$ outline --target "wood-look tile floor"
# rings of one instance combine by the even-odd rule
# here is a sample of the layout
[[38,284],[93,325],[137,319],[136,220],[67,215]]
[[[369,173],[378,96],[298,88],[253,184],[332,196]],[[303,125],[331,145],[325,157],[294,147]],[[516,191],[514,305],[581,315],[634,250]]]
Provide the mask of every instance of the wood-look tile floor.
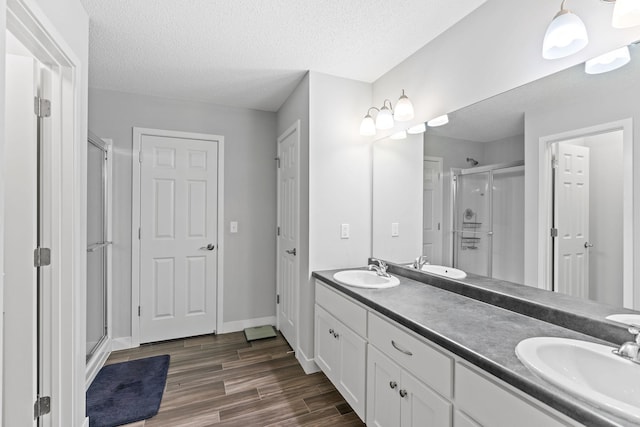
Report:
[[113,352],[106,364],[110,364],[163,354],[171,355],[166,387],[158,414],[150,419],[126,425],[126,427],[239,426],[365,426],[322,372],[306,375],[293,354],[289,345],[280,334],[275,338],[247,343],[243,332],[227,334],[204,336],[144,345],[135,349]]

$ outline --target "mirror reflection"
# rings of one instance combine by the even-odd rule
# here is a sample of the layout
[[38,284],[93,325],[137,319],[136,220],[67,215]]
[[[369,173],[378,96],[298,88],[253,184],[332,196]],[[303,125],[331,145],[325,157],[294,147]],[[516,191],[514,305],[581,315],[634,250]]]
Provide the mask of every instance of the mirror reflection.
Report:
[[409,265],[419,255],[425,255],[430,264],[454,267],[465,272],[547,289],[618,306],[634,307],[632,211],[633,181],[632,144],[633,140],[632,118],[640,114],[640,108],[633,94],[640,93],[640,60],[637,45],[632,45],[632,61],[624,67],[604,74],[588,75],[581,64],[449,114],[449,123],[438,127],[428,127],[424,135],[412,135],[401,141],[384,140],[374,143],[373,166],[373,256]]

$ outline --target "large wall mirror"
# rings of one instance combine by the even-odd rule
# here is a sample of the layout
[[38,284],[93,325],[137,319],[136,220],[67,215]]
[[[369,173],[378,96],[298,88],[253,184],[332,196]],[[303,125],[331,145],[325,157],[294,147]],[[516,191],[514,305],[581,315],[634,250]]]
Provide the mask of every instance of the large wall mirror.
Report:
[[631,63],[619,69],[598,75],[586,74],[581,64],[448,114],[450,123],[439,127],[427,127],[425,134],[411,135],[406,139],[375,141],[373,151],[373,256],[399,263],[411,263],[419,255],[425,255],[430,263],[460,269],[470,275],[480,275],[569,294],[611,305],[639,308],[640,290],[634,290],[634,234],[640,226],[633,217],[634,189],[633,156],[633,140],[640,140],[640,112],[640,46],[631,45]]

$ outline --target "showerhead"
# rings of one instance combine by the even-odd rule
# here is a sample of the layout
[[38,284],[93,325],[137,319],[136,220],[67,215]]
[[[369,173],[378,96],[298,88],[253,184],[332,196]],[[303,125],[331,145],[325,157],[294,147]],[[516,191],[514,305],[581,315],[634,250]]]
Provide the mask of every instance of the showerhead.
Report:
[[468,157],[467,156],[466,161],[469,163],[473,166],[477,166],[479,162],[476,160],[472,158]]

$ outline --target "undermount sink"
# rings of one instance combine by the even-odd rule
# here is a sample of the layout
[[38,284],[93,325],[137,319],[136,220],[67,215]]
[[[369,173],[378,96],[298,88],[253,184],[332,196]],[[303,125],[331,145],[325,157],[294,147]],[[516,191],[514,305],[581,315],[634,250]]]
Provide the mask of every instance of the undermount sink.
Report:
[[454,279],[462,279],[466,277],[466,273],[463,271],[455,268],[439,265],[426,264],[422,266],[421,270],[427,272],[443,276]]
[[636,422],[640,421],[640,365],[612,354],[613,347],[583,341],[560,338],[538,337],[523,340],[516,347],[516,354],[522,363],[534,373],[549,382],[600,408],[607,410],[621,417]]
[[375,271],[363,270],[346,270],[335,273],[333,277],[339,283],[350,286],[362,288],[381,289],[393,287],[399,285],[399,279],[393,276],[385,277],[378,275]]

